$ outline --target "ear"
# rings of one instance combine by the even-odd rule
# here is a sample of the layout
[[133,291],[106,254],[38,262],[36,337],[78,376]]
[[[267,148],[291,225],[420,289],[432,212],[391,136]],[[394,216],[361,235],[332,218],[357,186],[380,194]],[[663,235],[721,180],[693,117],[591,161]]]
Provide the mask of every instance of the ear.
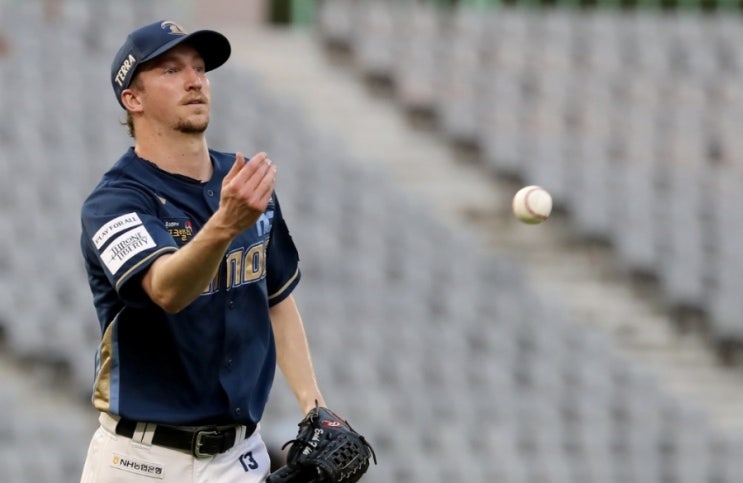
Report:
[[139,93],[132,89],[125,89],[121,94],[121,99],[124,106],[128,111],[135,112],[141,112],[143,108],[141,100]]

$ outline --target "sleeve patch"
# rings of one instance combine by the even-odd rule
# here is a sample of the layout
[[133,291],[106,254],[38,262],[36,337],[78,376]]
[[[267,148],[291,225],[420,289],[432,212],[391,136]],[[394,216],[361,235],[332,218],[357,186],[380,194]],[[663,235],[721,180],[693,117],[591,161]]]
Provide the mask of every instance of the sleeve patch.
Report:
[[140,226],[125,233],[117,238],[105,249],[101,255],[101,259],[109,270],[113,275],[129,260],[136,255],[150,248],[154,248],[156,245],[152,237],[144,226]]
[[131,213],[125,214],[111,220],[99,229],[92,238],[92,240],[96,248],[99,249],[116,234],[135,226],[143,224],[142,223],[137,213],[133,212]]

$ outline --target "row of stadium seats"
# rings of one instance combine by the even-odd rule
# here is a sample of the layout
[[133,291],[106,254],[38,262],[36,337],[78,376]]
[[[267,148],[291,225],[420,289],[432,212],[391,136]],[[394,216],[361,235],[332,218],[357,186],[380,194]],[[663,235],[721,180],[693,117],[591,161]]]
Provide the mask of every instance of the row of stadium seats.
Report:
[[[447,9],[460,7],[469,8],[489,8],[493,9],[514,7],[535,9],[546,8],[556,8],[573,11],[597,9],[615,12],[636,10],[645,15],[661,11],[670,12],[690,12],[694,14],[720,14],[733,15],[741,13],[742,5],[738,0],[416,0],[417,3]],[[280,0],[270,3],[276,11],[270,15],[272,21],[279,23],[291,23],[296,26],[303,27],[311,24],[318,13],[318,9],[322,14],[322,0],[313,1],[301,0]]]
[[[269,123],[243,134],[283,160],[279,196],[302,254],[305,281],[297,290],[298,301],[306,318],[321,380],[329,380],[328,397],[341,403],[340,411],[354,415],[359,426],[371,428],[369,435],[385,464],[369,472],[369,481],[664,481],[734,481],[734,462],[728,460],[736,447],[712,427],[697,407],[664,394],[653,374],[623,357],[607,334],[579,329],[566,319],[560,303],[545,300],[524,282],[520,268],[501,255],[493,259],[481,254],[468,236],[447,230],[425,210],[399,191],[374,164],[353,163],[355,153],[345,152],[343,140],[312,125],[288,103],[258,95],[251,105],[262,115],[277,119],[281,135],[277,141]],[[255,85],[223,68],[211,76],[215,84],[254,93]],[[289,418],[295,409],[291,395],[275,400],[274,411]],[[214,104],[245,120],[251,116],[234,103]],[[350,347],[368,354],[368,361],[344,357]],[[405,434],[389,435],[389,425],[404,421]],[[220,110],[222,119],[233,118]]]
[[[501,256],[493,258],[480,254],[471,239],[445,230],[432,217],[383,180],[383,175],[369,167],[349,167],[350,153],[337,154],[338,141],[333,139],[316,159],[313,148],[301,150],[306,155],[288,169],[298,173],[284,188],[283,202],[298,244],[312,258],[303,263],[305,279],[296,296],[308,320],[320,378],[332,381],[327,396],[342,403],[347,414],[360,415],[357,424],[368,428],[382,458],[394,458],[369,474],[370,481],[559,481],[569,482],[628,481],[735,481],[734,473],[726,473],[715,463],[728,445],[695,406],[664,394],[652,373],[626,359],[606,333],[578,328],[566,316],[561,305],[534,292],[524,281],[520,269]],[[304,126],[286,115],[282,130],[299,134],[291,139],[307,139]],[[389,437],[390,421],[403,422],[409,434]],[[344,355],[350,347],[366,352],[370,360],[348,360]],[[329,189],[310,198],[302,188],[320,185]],[[291,414],[293,403],[290,396],[283,401],[286,414]],[[338,180],[326,173],[342,173]]]
[[[457,6],[499,8],[503,6],[513,7],[514,6],[530,8],[552,8],[573,9],[588,8],[616,10],[638,9],[645,14],[649,12],[661,10],[670,11],[715,12],[722,12],[730,14],[740,13],[741,7],[740,2],[733,0],[422,0],[434,5],[447,8]],[[301,0],[294,0],[294,2],[301,2]]]
[[3,383],[0,389],[0,435],[4,443],[0,446],[0,464],[3,469],[3,481],[10,483],[26,483],[48,481],[72,483],[78,481],[88,442],[96,423],[94,415],[84,409],[61,412],[65,406],[64,398],[40,399],[33,386],[26,381],[18,381],[18,375],[10,375],[2,371]]
[[[123,6],[118,2],[94,2],[70,1],[64,3],[64,16],[51,23],[42,16],[42,2],[13,2],[5,13],[3,29],[13,38],[11,54],[0,61],[0,86],[5,94],[0,97],[4,112],[14,112],[0,126],[0,137],[5,158],[0,176],[2,202],[0,210],[6,229],[0,263],[6,269],[1,278],[6,288],[0,292],[0,320],[10,325],[6,330],[9,346],[16,356],[69,366],[75,378],[77,388],[87,394],[93,373],[93,355],[100,335],[79,252],[80,205],[104,171],[123,150],[127,143],[124,129],[117,125],[122,115],[111,94],[108,73],[110,52],[128,30],[121,26],[100,31],[96,20],[119,25],[112,18],[135,25],[140,17],[148,20],[159,11],[156,6],[145,10],[142,1]],[[102,36],[91,45],[89,37],[95,34]],[[24,323],[11,323],[15,317]]]
[[[666,394],[652,372],[623,355],[609,335],[573,324],[559,301],[548,299],[528,285],[520,266],[504,254],[484,254],[467,234],[449,231],[420,203],[409,198],[375,163],[365,163],[347,149],[339,133],[323,131],[290,102],[270,93],[259,77],[229,64],[210,74],[213,88],[213,122],[209,132],[209,145],[217,149],[265,150],[282,163],[277,194],[302,256],[304,280],[296,292],[326,395],[369,436],[381,461],[364,479],[369,482],[431,483],[448,481],[610,483],[731,483],[739,480],[743,450],[740,439],[714,427],[694,405]],[[125,131],[116,124],[122,113],[111,96],[107,75],[111,52],[127,30],[140,22],[144,1],[66,1],[64,16],[52,28],[66,40],[39,42],[48,29],[35,2],[16,2],[10,14],[15,54],[0,61],[0,83],[13,89],[0,89],[0,104],[12,107],[19,117],[1,128],[0,147],[10,165],[0,180],[2,218],[6,224],[0,284],[0,316],[12,356],[55,360],[73,369],[70,394],[88,393],[98,331],[78,253],[79,204],[99,175],[126,146]],[[87,423],[23,401],[35,397],[13,385],[11,378],[0,394],[0,433],[8,443],[0,453],[7,483],[75,481],[89,435]],[[286,418],[296,419],[296,402],[279,383],[264,424],[267,431]],[[50,83],[49,73],[67,69],[77,67],[64,73],[67,92]],[[92,47],[87,40],[99,34],[105,24],[106,38]],[[21,86],[12,74],[21,70],[29,79]]]
[[[9,50],[0,59],[0,107],[5,114],[0,122],[0,152],[4,153],[0,169],[0,217],[4,228],[0,243],[0,328],[3,336],[3,356],[21,362],[29,374],[3,374],[0,389],[0,465],[3,469],[3,483],[34,483],[44,481],[69,483],[78,482],[88,443],[97,423],[90,401],[95,353],[100,335],[80,256],[79,240],[80,228],[79,212],[82,200],[127,144],[125,131],[117,124],[122,113],[112,97],[108,74],[112,53],[132,26],[166,14],[169,2],[63,0],[59,18],[44,17],[44,1],[3,1],[0,31],[9,42]],[[52,371],[38,387],[31,383],[37,379],[37,367]]]
[[510,8],[441,10],[422,2],[324,2],[319,15],[319,32],[324,42],[350,49],[356,66],[365,76],[390,81],[400,104],[408,110],[433,113],[442,132],[454,141],[479,148],[484,164],[498,175],[545,186],[554,196],[556,204],[569,212],[579,234],[613,244],[627,273],[656,277],[670,309],[704,314],[712,341],[743,344],[743,301],[736,293],[743,266],[733,241],[743,232],[743,220],[734,212],[741,202],[739,185],[743,144],[736,130],[743,115],[743,90],[738,79],[743,67],[739,46],[743,38],[740,17],[592,10],[583,12],[555,9],[527,10]]

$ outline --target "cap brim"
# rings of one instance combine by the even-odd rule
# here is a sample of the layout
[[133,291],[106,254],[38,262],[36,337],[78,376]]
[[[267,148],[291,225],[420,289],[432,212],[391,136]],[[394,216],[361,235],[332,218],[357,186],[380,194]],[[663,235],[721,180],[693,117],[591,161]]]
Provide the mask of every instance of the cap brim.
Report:
[[231,46],[228,39],[222,34],[218,32],[210,30],[200,30],[184,36],[180,36],[168,43],[167,43],[141,60],[142,64],[159,56],[178,45],[187,44],[197,50],[204,61],[206,71],[213,70],[225,63],[229,58],[231,54]]

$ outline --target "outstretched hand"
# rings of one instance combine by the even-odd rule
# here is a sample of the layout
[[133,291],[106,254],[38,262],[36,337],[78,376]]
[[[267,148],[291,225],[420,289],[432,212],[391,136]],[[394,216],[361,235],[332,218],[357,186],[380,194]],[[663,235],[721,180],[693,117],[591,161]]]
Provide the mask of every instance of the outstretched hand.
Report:
[[223,180],[219,209],[224,225],[229,229],[233,230],[235,235],[243,231],[253,225],[265,211],[274,189],[277,170],[265,152],[260,152],[246,162],[242,153],[237,153],[235,162],[229,172]]

